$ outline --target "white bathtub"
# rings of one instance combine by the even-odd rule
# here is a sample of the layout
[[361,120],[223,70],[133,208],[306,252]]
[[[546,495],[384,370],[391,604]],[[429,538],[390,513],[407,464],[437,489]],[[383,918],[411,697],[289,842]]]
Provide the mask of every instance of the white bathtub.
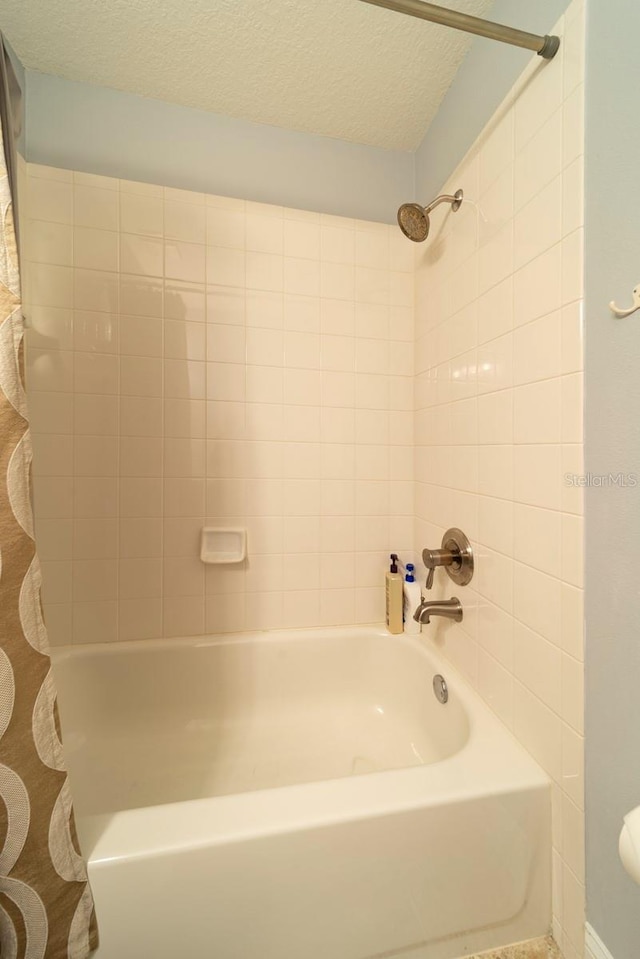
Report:
[[[450,959],[547,933],[550,922],[550,800],[548,779],[475,696],[422,641],[371,627],[137,642],[60,649],[54,657],[64,737],[81,838],[95,895],[101,935],[100,959],[419,959]],[[440,705],[431,688],[435,673],[443,673],[449,686],[449,703]]]

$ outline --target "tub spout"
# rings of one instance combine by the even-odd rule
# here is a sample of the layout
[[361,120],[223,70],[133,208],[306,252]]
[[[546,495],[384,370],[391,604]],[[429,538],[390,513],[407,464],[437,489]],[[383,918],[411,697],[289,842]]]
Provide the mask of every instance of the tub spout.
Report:
[[420,605],[414,613],[414,619],[421,624],[429,624],[432,616],[438,616],[450,619],[456,622],[461,622],[463,618],[463,608],[458,598],[454,597],[449,600],[431,601],[422,601]]

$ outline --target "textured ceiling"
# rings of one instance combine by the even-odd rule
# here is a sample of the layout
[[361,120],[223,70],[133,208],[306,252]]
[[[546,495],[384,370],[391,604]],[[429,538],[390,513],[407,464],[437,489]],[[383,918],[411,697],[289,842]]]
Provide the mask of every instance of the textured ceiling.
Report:
[[[470,38],[465,34],[353,0],[35,0],[2,0],[0,26],[26,67],[78,81],[88,82],[235,117],[387,148],[413,150],[419,144],[466,51]],[[447,7],[478,15],[486,15],[494,0],[448,0]]]

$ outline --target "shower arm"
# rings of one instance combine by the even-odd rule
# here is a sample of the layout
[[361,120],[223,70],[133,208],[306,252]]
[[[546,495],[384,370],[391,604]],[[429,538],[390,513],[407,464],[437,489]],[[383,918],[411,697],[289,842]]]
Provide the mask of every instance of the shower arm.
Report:
[[454,212],[458,209],[461,203],[461,198],[458,194],[454,195],[443,194],[439,196],[427,206],[423,209],[428,217],[434,209],[441,204],[447,202],[451,204],[454,208]]
[[409,15],[470,33],[531,50],[545,59],[552,59],[559,49],[560,41],[557,36],[544,36],[536,35],[442,7],[420,0],[362,0],[362,1],[397,12]]

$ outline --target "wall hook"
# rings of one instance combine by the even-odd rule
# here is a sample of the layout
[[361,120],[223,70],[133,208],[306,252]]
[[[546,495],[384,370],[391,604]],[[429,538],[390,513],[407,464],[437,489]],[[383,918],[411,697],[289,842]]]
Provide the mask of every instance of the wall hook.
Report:
[[633,307],[626,309],[620,309],[612,300],[609,305],[612,312],[616,317],[621,318],[628,316],[640,309],[640,284],[632,291],[633,301]]

